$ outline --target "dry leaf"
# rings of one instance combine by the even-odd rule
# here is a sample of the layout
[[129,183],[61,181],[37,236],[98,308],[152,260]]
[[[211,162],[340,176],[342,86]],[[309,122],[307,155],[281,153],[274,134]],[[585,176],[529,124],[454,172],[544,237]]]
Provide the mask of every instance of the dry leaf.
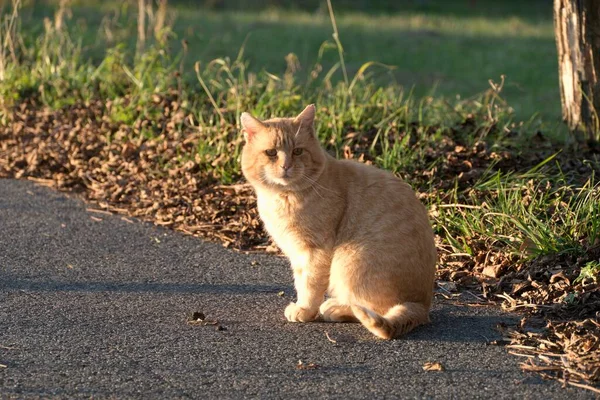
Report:
[[305,370],[309,370],[316,369],[320,368],[320,366],[314,363],[309,363],[307,364],[302,361],[303,360],[298,360],[298,362],[296,366],[296,369]]
[[444,371],[445,369],[443,365],[439,362],[426,362],[423,366],[423,370],[426,371]]
[[492,278],[498,278],[500,275],[503,267],[500,263],[496,265],[489,265],[485,266],[482,272],[485,275]]
[[519,248],[519,249],[524,255],[528,256],[534,254],[537,249],[537,247],[534,241],[528,237],[525,237],[522,243]]

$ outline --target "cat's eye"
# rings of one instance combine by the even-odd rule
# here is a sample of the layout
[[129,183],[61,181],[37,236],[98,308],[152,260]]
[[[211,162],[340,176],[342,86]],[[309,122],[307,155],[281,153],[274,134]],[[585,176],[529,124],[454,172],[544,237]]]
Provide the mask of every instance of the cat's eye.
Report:
[[301,148],[295,148],[292,153],[297,156],[301,155],[303,153],[303,149]]
[[277,156],[277,150],[275,149],[267,149],[266,151],[265,149],[265,154],[270,157],[274,157]]

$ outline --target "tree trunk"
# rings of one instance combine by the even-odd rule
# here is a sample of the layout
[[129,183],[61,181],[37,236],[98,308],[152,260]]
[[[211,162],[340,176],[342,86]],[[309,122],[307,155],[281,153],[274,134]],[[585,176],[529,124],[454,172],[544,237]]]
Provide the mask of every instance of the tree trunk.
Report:
[[599,120],[597,112],[600,108],[600,0],[554,0],[554,19],[559,65],[559,76],[563,118],[577,139],[599,139]]

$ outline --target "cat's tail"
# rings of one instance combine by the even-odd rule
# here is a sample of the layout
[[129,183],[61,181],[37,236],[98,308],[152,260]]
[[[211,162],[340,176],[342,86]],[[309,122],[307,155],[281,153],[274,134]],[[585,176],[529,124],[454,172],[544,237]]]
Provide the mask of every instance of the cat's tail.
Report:
[[351,306],[354,315],[370,332],[379,337],[385,339],[392,339],[407,333],[418,326],[429,322],[429,315],[428,308],[424,304],[409,302],[392,306],[383,316],[365,307],[358,305]]

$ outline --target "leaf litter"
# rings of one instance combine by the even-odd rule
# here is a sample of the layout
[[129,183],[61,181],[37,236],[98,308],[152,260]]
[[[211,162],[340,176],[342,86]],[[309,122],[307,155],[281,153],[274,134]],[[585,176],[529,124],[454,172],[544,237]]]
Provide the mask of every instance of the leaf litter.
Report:
[[[226,247],[245,252],[278,252],[263,230],[256,211],[256,200],[250,187],[234,174],[235,185],[224,185],[212,171],[227,162],[227,156],[204,159],[196,155],[183,160],[180,155],[193,154],[196,145],[206,139],[201,129],[187,122],[194,119],[192,115],[185,115],[173,97],[159,96],[156,100],[165,111],[153,125],[161,127],[150,135],[144,135],[142,128],[149,125],[143,118],[131,126],[110,120],[107,104],[102,101],[90,101],[51,111],[31,99],[11,108],[5,125],[0,125],[0,177],[26,179],[82,196],[97,208],[89,209],[91,214],[120,213],[124,221],[131,222],[127,217],[134,217],[189,234],[222,243]],[[525,370],[591,390],[596,390],[600,381],[600,290],[597,280],[576,280],[586,263],[600,260],[600,243],[588,243],[583,255],[560,254],[538,257],[526,256],[533,244],[524,239],[520,256],[487,237],[475,235],[464,239],[471,253],[456,252],[441,233],[437,238],[440,257],[438,272],[438,295],[473,305],[501,304],[507,310],[522,313],[525,317],[520,326],[503,328],[503,339],[497,342],[526,359],[520,366]],[[461,134],[474,137],[479,134],[475,121],[468,118],[461,125],[445,131],[442,138],[426,148],[421,163],[398,173],[415,187],[424,201],[430,201],[432,218],[436,218],[436,207],[451,207],[465,213],[485,206],[449,196],[453,189],[467,190],[489,171],[512,171],[534,166],[557,150],[544,145],[524,156],[517,149],[493,150],[481,141],[470,144],[460,139]],[[591,175],[598,171],[598,153],[592,148],[587,156],[560,153],[562,168],[574,171],[575,179]],[[371,164],[376,160],[369,152],[373,139],[369,132],[361,135],[349,132],[342,156]],[[220,326],[217,321],[207,320],[202,314],[189,317],[187,324]],[[297,369],[316,369],[318,365],[299,361]],[[227,126],[225,134],[238,137],[234,126]],[[397,135],[388,137],[391,142],[404,139]],[[415,125],[407,129],[406,135],[420,128]],[[234,154],[235,139],[231,141],[229,153]],[[595,159],[596,163],[583,162],[585,158]],[[410,147],[417,142],[411,138],[407,142]],[[437,204],[431,200],[437,196]]]

